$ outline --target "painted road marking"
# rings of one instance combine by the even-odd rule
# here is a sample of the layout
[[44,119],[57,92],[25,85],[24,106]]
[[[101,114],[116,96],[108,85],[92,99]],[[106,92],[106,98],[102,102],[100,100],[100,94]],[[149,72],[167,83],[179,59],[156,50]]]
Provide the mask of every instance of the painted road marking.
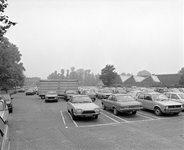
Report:
[[78,127],[77,123],[73,120],[71,115],[68,111],[68,113],[71,119],[75,125],[77,127]]
[[[121,120],[125,122],[129,122],[127,120],[123,119],[122,118],[110,113],[106,111],[102,111],[105,112],[114,117],[119,119],[120,120]],[[103,112],[103,114],[104,114],[104,113]]]
[[101,114],[102,114],[108,118],[116,122],[116,123],[120,123],[120,122],[112,118],[101,112]]
[[62,111],[60,111],[61,116],[64,124],[66,129],[67,128],[68,128],[66,125],[66,124]]

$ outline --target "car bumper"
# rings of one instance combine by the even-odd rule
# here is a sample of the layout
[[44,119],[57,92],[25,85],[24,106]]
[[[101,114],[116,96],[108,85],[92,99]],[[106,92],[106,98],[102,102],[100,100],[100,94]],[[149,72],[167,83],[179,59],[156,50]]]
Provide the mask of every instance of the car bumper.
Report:
[[90,114],[73,114],[77,117],[92,117],[98,115],[100,115],[100,113],[92,113]]
[[138,107],[140,108],[122,108],[118,110],[121,112],[126,112],[139,111],[143,109],[143,107]]
[[167,114],[172,113],[177,113],[182,111],[182,109],[176,109],[174,110],[170,109],[172,110],[168,109],[164,109],[163,113],[169,113]]

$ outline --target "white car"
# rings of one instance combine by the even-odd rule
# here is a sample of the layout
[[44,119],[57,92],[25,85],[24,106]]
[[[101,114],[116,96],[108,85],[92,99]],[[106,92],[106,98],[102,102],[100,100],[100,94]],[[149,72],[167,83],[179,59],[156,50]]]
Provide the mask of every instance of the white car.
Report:
[[100,114],[100,107],[94,103],[92,101],[90,97],[85,95],[72,95],[67,103],[67,109],[69,113],[70,113],[74,121],[77,117],[95,117],[93,118],[97,119],[99,114]]
[[9,112],[8,107],[6,103],[6,101],[4,97],[5,96],[0,96],[0,116],[4,121],[6,124],[8,122],[8,118]]
[[45,102],[54,101],[58,102],[58,96],[57,92],[53,91],[48,91],[45,96]]
[[[170,100],[178,102],[182,104],[183,104],[183,108],[184,107],[184,93],[180,92],[167,92],[163,94],[166,95],[169,99]],[[183,110],[184,110],[184,109],[183,109]]]

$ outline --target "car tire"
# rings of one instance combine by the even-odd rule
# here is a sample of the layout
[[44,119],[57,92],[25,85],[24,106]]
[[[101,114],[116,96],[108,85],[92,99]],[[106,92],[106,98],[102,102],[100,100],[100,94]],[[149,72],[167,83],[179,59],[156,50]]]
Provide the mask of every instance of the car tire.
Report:
[[73,120],[76,120],[76,116],[74,114],[73,110],[71,110],[71,115]]
[[155,114],[158,116],[162,115],[162,112],[160,108],[156,107],[154,110]]
[[96,115],[95,114],[94,119],[98,119],[98,115]]
[[137,112],[138,111],[133,111],[132,113],[134,116]]
[[102,103],[102,109],[105,110],[106,110],[106,106]]
[[113,113],[114,115],[118,115],[118,110],[115,108],[113,108]]

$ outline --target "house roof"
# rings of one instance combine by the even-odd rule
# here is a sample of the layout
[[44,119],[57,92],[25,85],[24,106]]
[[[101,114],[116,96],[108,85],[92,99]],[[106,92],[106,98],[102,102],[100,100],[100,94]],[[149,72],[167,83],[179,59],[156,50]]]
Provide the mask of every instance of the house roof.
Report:
[[133,75],[133,77],[135,81],[136,82],[140,82],[144,80],[145,78],[146,77],[138,76]]
[[120,75],[121,81],[124,82],[129,78],[132,76],[122,75]]

